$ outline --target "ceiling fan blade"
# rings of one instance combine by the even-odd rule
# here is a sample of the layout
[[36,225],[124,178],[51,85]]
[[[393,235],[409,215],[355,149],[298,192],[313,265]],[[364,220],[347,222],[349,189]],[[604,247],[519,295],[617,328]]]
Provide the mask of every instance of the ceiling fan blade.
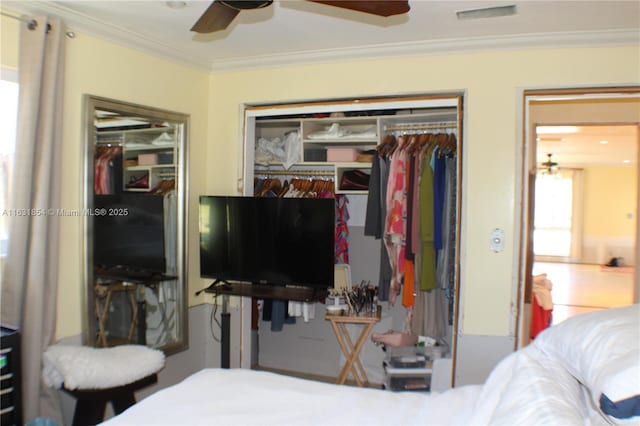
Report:
[[407,13],[410,9],[410,7],[407,0],[326,0],[308,0],[313,2],[352,10],[384,17]]
[[209,33],[225,29],[230,24],[240,11],[224,4],[218,1],[214,1],[193,26],[190,30],[199,33]]

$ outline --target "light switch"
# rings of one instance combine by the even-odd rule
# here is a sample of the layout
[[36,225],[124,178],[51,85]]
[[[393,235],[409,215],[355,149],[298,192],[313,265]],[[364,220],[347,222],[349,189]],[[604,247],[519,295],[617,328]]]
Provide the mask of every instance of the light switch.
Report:
[[496,228],[491,231],[490,238],[490,245],[492,250],[497,253],[502,251],[504,248],[504,230]]

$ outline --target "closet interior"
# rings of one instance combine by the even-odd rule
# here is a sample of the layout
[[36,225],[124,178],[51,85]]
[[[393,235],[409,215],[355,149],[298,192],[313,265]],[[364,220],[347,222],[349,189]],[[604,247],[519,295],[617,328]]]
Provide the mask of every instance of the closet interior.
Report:
[[[349,281],[355,284],[365,282],[377,286],[378,300],[382,308],[382,319],[373,331],[400,330],[431,337],[448,348],[448,358],[455,357],[455,331],[459,290],[459,259],[462,113],[462,95],[362,99],[275,105],[246,106],[245,114],[244,194],[253,196],[334,198],[336,202],[335,265],[348,265]],[[340,351],[325,319],[325,303],[309,303],[301,309],[284,301],[251,302],[252,321],[243,321],[243,346],[251,348],[251,356],[242,357],[246,367],[280,370],[335,377],[340,360]],[[381,383],[383,352],[369,341],[362,352],[363,365],[373,382]]]

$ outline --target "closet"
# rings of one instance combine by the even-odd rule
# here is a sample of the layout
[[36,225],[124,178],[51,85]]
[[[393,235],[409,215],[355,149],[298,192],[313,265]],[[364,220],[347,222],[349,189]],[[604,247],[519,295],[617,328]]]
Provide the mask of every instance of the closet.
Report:
[[[291,188],[296,185],[309,191],[298,191],[297,195],[320,194],[336,198],[336,262],[349,264],[350,280],[355,284],[365,281],[377,286],[383,317],[373,331],[410,330],[421,335],[432,335],[449,348],[449,356],[454,364],[456,340],[455,334],[459,293],[459,257],[462,154],[462,95],[452,94],[320,101],[291,104],[245,106],[245,146],[240,185],[245,195],[265,195],[265,185],[272,187],[272,197],[296,193]],[[275,331],[257,308],[265,307],[245,298],[242,302],[242,366],[289,371],[335,378],[340,364],[340,351],[329,326],[324,319],[324,304],[316,303],[314,307],[315,319],[298,318]],[[404,260],[405,235],[386,239],[386,212],[379,210],[387,196],[383,188],[389,187],[389,178],[398,180],[397,192],[388,196],[397,198],[422,191],[431,198],[429,206],[411,210],[414,217],[409,222],[438,228],[436,245],[431,241],[417,251],[421,257],[426,252],[435,259],[430,267],[418,257],[407,267]],[[363,364],[372,382],[382,383],[384,352],[369,341],[362,352]],[[432,210],[433,198],[443,215],[423,214],[426,209]],[[428,182],[429,188],[416,186],[418,181]],[[420,242],[433,237],[433,233],[421,236]],[[408,211],[393,212],[407,217]],[[387,253],[399,254],[390,260]],[[396,227],[408,227],[403,223],[397,222]]]

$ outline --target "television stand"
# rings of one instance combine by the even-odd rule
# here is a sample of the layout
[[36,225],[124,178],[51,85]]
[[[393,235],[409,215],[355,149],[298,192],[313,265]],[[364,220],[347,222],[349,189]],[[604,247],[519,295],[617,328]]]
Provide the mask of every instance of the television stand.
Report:
[[287,300],[312,303],[321,300],[327,296],[327,289],[323,289],[307,287],[287,286],[279,286],[266,284],[252,283],[230,283],[223,281],[214,283],[202,291],[218,295],[232,295],[264,299]]
[[322,289],[306,287],[279,286],[255,283],[230,283],[223,280],[215,280],[210,286],[197,292],[196,296],[203,292],[223,296],[223,309],[221,315],[221,368],[230,368],[230,314],[228,311],[228,297],[231,295],[264,299],[287,300],[305,302],[316,302],[326,297],[328,293],[328,289]]

